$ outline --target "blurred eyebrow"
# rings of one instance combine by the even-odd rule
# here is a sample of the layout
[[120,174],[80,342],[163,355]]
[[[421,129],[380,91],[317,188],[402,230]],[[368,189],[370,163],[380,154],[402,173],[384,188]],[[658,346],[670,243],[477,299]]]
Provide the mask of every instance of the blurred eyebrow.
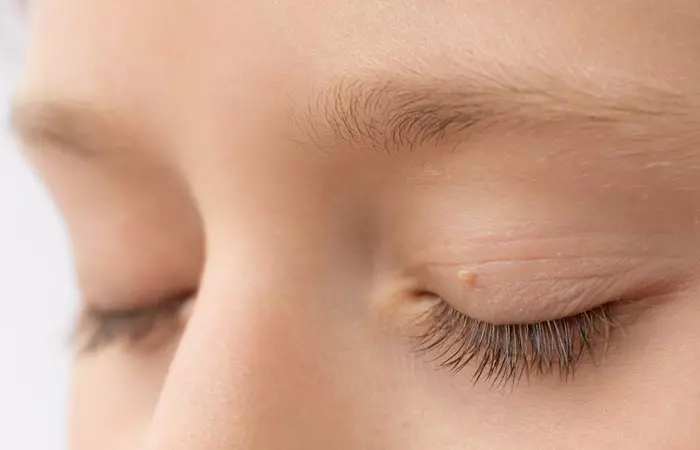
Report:
[[[631,80],[582,84],[551,77],[545,77],[505,81],[478,74],[447,78],[440,78],[417,74],[402,76],[388,75],[350,76],[337,80],[314,96],[303,107],[291,99],[289,118],[303,138],[293,140],[305,146],[311,145],[327,152],[343,147],[349,147],[388,153],[428,144],[435,145],[451,140],[462,142],[474,133],[486,131],[496,125],[512,127],[568,122],[580,124],[606,124],[628,133],[633,129],[640,139],[667,135],[681,138],[685,132],[698,133],[697,107],[692,106],[688,94]],[[89,104],[66,101],[21,99],[14,103],[11,116],[13,127],[24,141],[31,143],[47,143],[80,157],[92,157],[122,152],[136,146],[133,131],[117,114]]]
[[12,103],[10,121],[12,128],[25,143],[32,145],[40,145],[47,144],[61,152],[82,158],[91,158],[117,155],[126,151],[132,151],[137,147],[135,129],[131,127],[114,112],[105,110],[91,104],[49,99],[43,100],[20,99]]
[[693,124],[691,129],[697,130],[697,121],[687,94],[631,81],[585,86],[552,78],[506,81],[489,78],[481,74],[443,79],[421,75],[401,78],[391,75],[386,77],[346,78],[321,91],[301,112],[293,110],[292,117],[309,142],[326,151],[337,146],[356,146],[386,153],[413,148],[426,144],[435,145],[451,140],[465,141],[472,133],[484,132],[495,125],[514,127],[566,122],[617,126],[622,130],[646,130],[645,138],[665,133],[676,133],[685,125]]

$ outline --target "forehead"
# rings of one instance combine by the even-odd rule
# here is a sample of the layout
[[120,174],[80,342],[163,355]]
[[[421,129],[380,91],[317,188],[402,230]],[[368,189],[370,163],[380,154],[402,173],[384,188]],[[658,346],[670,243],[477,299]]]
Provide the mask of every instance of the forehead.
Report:
[[603,84],[616,80],[636,80],[681,92],[694,90],[700,67],[700,4],[692,0],[657,1],[585,0],[562,2],[557,0],[421,1],[344,2],[331,0],[224,1],[112,0],[46,0],[35,4],[28,61],[21,93],[26,97],[95,104],[173,127],[186,121],[190,128],[196,127],[197,118],[223,112],[231,120],[266,116],[251,111],[275,108],[281,95],[308,98],[317,90],[350,73],[424,73],[447,78],[467,71],[496,79],[505,74],[527,86],[529,74],[538,73],[540,77]]
[[345,2],[325,0],[299,2],[291,0],[227,2],[111,0],[44,0],[36,5],[32,33],[31,68],[37,76],[75,82],[74,76],[99,75],[92,82],[112,85],[118,80],[138,79],[140,84],[156,77],[160,83],[179,83],[225,71],[231,76],[245,77],[262,69],[305,71],[307,76],[327,76],[351,69],[377,69],[420,66],[439,71],[454,70],[453,63],[497,70],[499,65],[550,66],[553,70],[628,71],[645,74],[664,72],[670,76],[692,63],[700,44],[700,5],[695,1],[611,0],[585,0],[562,2],[556,0],[420,1]]

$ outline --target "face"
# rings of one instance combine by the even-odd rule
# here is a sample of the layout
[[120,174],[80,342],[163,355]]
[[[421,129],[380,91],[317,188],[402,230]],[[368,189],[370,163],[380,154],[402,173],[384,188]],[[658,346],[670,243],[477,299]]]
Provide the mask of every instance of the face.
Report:
[[83,306],[78,325],[72,392],[71,444],[75,450],[296,449],[688,449],[700,445],[700,168],[700,10],[695,0],[477,1],[240,1],[45,0],[34,7],[28,62],[13,118],[30,157],[56,197],[72,237]]

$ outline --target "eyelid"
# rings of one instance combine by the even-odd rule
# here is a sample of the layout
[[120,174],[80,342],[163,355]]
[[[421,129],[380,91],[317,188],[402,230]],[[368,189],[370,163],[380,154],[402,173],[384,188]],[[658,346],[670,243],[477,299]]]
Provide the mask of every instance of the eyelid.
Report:
[[[516,260],[485,264],[424,265],[411,272],[415,278],[421,280],[420,290],[433,293],[449,302],[454,308],[471,317],[493,323],[534,322],[568,316],[598,307],[613,299],[633,299],[655,297],[679,289],[685,276],[682,262],[675,258],[621,258],[612,257],[585,258],[564,262],[554,259]],[[467,283],[462,274],[467,272],[474,275]]]

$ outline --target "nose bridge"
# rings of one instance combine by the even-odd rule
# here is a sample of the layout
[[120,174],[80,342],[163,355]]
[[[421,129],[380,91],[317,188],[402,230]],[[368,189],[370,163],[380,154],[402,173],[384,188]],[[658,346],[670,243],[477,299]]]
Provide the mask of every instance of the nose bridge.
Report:
[[[261,252],[270,254],[269,250],[256,249],[257,259],[241,257],[228,261],[223,251],[219,262],[214,256],[204,277],[202,288],[168,374],[147,439],[147,450],[212,449],[329,448],[324,436],[343,434],[329,433],[327,428],[344,423],[356,423],[355,419],[337,417],[344,414],[352,414],[348,399],[335,395],[340,360],[338,349],[343,347],[343,324],[337,320],[339,303],[330,289],[328,279],[334,277],[328,254],[306,257],[302,261],[290,247],[286,252],[280,244],[272,257],[260,257]],[[351,283],[344,283],[344,295],[353,288]],[[352,314],[351,307],[343,313]]]

